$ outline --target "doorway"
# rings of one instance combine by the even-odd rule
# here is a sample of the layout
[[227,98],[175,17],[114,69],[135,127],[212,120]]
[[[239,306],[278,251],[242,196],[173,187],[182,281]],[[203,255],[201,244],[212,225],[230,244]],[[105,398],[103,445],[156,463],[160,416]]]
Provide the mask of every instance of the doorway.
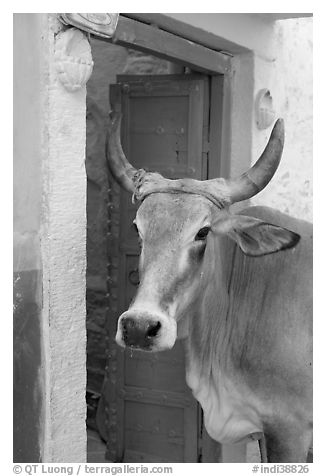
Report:
[[[110,176],[105,179],[108,170],[104,160],[93,152],[102,147],[104,152],[105,120],[100,113],[102,97],[97,99],[99,78],[91,77],[88,99],[87,169],[88,173],[88,408],[88,422],[90,427],[99,431],[106,444],[106,460],[111,461],[140,462],[198,462],[207,460],[203,454],[209,438],[203,429],[202,412],[186,384],[183,345],[181,341],[170,351],[154,355],[125,351],[118,347],[114,341],[117,319],[128,306],[135,292],[138,281],[138,242],[132,224],[136,211],[129,194],[119,189]],[[156,58],[154,62],[154,74],[111,74],[106,90],[107,114],[111,106],[123,112],[122,143],[127,157],[135,167],[157,171],[169,178],[189,177],[200,179],[212,178],[220,173],[223,90],[223,75],[210,75],[193,72],[178,65],[178,74],[173,74],[176,69],[172,63],[164,64]],[[91,269],[99,269],[105,258],[107,289],[99,289],[99,281]],[[98,257],[94,266],[92,255],[102,247],[94,246],[94,235],[98,236],[103,249],[104,239],[106,256]],[[141,59],[140,73],[148,72],[148,62]],[[94,173],[93,164],[97,161],[101,163],[102,174]],[[92,49],[96,64],[96,51],[92,44]],[[108,48],[120,48],[112,45],[104,45]]]

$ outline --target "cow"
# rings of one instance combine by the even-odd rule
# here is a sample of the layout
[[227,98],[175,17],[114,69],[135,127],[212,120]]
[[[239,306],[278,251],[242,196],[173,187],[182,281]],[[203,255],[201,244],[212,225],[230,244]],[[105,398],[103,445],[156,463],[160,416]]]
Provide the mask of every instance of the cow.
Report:
[[134,223],[141,243],[139,266],[140,284],[128,310],[122,313],[118,321],[116,341],[120,346],[152,352],[171,349],[179,337],[185,339],[186,381],[203,410],[205,426],[209,435],[218,442],[228,444],[260,438],[263,462],[305,462],[312,438],[312,225],[267,207],[250,207],[235,215],[229,211],[230,205],[253,197],[269,183],[280,162],[284,141],[284,124],[282,118],[276,121],[267,145],[257,162],[245,173],[234,179],[219,178],[208,180],[180,179],[170,180],[157,173],[134,169],[125,156],[120,141],[121,112],[111,111],[106,146],[109,169],[116,180],[139,204]]

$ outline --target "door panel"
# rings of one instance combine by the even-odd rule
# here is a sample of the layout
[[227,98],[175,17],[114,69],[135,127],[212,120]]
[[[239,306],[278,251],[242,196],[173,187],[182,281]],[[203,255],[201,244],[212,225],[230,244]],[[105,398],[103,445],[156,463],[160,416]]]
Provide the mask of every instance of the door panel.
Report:
[[146,453],[157,457],[157,462],[169,459],[175,462],[184,462],[184,412],[182,406],[178,407],[152,403],[147,401],[143,402],[127,401],[125,405],[125,432],[126,430],[125,441],[126,447],[130,451],[144,452],[146,449]]
[[[153,389],[161,391],[172,392],[187,393],[187,388],[185,384],[184,378],[180,378],[184,369],[184,354],[182,346],[177,345],[169,351],[153,354],[141,352],[133,352],[127,351],[125,358],[125,384],[128,386],[137,386],[141,388]],[[166,397],[162,395],[163,402]],[[142,371],[139,372],[140,367]]]
[[[197,404],[185,382],[185,367],[183,343],[179,340],[171,350],[154,354],[120,349],[114,341],[118,316],[127,309],[136,291],[138,283],[138,238],[132,224],[137,208],[131,201],[131,195],[121,190],[118,199],[118,207],[115,211],[119,225],[119,232],[108,253],[118,253],[116,288],[116,312],[110,314],[109,327],[107,377],[104,391],[109,439],[107,456],[113,461],[146,462],[198,462],[199,442],[201,423]],[[181,76],[133,77],[119,77],[118,84],[110,86],[110,97],[112,108],[123,111],[122,144],[127,157],[134,167],[157,171],[170,178],[189,177],[201,179],[207,173],[205,144],[207,143],[209,82],[207,77],[185,75]]]

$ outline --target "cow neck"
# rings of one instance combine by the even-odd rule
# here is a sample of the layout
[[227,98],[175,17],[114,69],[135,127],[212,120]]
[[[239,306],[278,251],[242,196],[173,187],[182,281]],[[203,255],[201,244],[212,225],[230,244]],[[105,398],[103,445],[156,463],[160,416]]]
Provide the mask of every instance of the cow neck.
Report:
[[205,256],[204,273],[197,299],[189,315],[189,332],[187,342],[187,364],[188,370],[194,370],[204,379],[209,378],[216,365],[226,370],[229,363],[229,358],[226,347],[231,330],[227,319],[229,306],[228,285],[230,277],[226,264],[227,257],[221,248],[224,239],[219,237],[213,237],[208,242]]

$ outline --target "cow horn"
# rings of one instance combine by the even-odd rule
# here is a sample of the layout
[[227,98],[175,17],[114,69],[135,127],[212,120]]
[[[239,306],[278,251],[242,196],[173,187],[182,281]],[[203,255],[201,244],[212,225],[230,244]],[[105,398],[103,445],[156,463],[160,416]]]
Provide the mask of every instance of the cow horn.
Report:
[[122,114],[116,111],[112,111],[110,114],[106,146],[108,165],[113,176],[119,184],[121,186],[126,190],[132,193],[135,193],[135,186],[133,180],[133,178],[137,171],[128,161],[126,158],[121,145],[120,134]]
[[227,180],[227,184],[229,191],[230,202],[233,203],[248,199],[260,192],[269,182],[275,173],[280,162],[282,154],[284,142],[284,123],[283,119],[278,119],[275,124],[270,137],[269,141],[262,154],[255,164],[246,172],[236,179]]

